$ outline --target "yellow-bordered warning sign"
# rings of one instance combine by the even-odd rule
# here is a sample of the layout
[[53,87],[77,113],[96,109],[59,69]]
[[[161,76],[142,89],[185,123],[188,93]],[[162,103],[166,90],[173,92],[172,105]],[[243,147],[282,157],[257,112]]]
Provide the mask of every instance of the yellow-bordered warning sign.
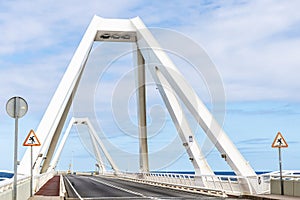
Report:
[[23,144],[23,146],[40,146],[41,144],[36,135],[34,131],[32,130],[31,129],[25,140]]
[[288,146],[287,142],[285,140],[280,132],[278,132],[272,144],[272,148],[287,148]]

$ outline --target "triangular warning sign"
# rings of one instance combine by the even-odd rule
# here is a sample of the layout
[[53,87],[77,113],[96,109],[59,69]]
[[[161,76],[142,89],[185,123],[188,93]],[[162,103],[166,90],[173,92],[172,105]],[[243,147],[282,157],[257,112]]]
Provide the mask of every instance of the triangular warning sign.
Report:
[[287,142],[285,140],[280,132],[278,132],[272,144],[272,148],[287,148],[288,146]]
[[23,146],[40,146],[41,144],[33,130],[30,130],[30,131],[25,140],[23,144]]

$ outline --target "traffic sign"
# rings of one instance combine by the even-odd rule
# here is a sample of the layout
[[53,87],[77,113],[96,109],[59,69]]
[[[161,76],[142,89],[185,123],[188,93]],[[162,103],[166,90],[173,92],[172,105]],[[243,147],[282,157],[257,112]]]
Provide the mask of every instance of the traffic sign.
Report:
[[23,117],[26,113],[28,109],[28,106],[26,101],[21,97],[11,97],[13,98],[9,99],[6,105],[6,110],[9,116],[11,116],[13,118],[19,118]]
[[40,146],[41,144],[33,130],[30,130],[30,131],[25,140],[23,144],[23,146]]
[[287,148],[288,146],[287,142],[285,140],[280,132],[278,132],[272,144],[272,148]]

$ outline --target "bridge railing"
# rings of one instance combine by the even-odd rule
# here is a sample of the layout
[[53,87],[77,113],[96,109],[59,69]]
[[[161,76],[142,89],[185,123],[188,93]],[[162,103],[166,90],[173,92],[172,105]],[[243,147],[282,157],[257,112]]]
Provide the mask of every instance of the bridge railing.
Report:
[[159,182],[171,183],[184,186],[189,186],[195,188],[199,188],[203,189],[204,188],[206,189],[217,190],[225,192],[226,194],[239,195],[245,192],[249,192],[250,194],[251,186],[250,187],[249,184],[248,180],[244,177],[230,176],[215,176],[207,175],[199,176],[182,174],[154,173],[150,173],[145,176],[147,180],[151,180]]
[[33,183],[34,187],[33,186],[34,192],[40,191],[38,190],[49,180],[58,172],[52,171],[51,172],[47,172],[47,173],[40,174],[34,177],[34,179]]
[[228,195],[237,195],[237,196],[245,194],[257,194],[268,193],[270,190],[270,181],[269,177],[262,176],[259,178],[258,176],[252,177],[233,176],[223,175],[206,175],[198,176],[187,174],[165,173],[146,173],[142,174],[136,173],[122,173],[118,175],[125,177],[138,180],[149,181],[160,185],[167,184],[181,188],[193,190],[204,191],[217,191],[222,192]]
[[[282,173],[283,178],[287,180],[289,179],[296,180],[300,180],[300,170],[283,170]],[[271,179],[276,179],[280,178],[280,172],[278,171],[273,171],[275,172],[271,172],[264,175],[266,175],[270,176]]]

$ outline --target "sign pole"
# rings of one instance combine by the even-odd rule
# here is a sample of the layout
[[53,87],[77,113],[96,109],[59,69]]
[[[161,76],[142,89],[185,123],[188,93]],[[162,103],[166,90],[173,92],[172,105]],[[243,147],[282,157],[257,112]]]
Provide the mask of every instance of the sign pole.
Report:
[[14,144],[15,142],[14,147],[14,172],[13,189],[13,200],[16,200],[17,198],[17,173],[18,157],[18,117],[16,117],[15,120],[15,139]]
[[33,195],[33,167],[34,169],[33,162],[33,146],[41,146],[41,144],[39,140],[33,130],[30,130],[30,131],[27,136],[24,142],[23,141],[23,146],[30,146],[31,157],[30,162],[30,193],[30,197],[34,196]]
[[280,175],[280,179],[281,191],[281,195],[284,195],[284,187],[282,175],[282,164],[281,151],[281,147],[278,148],[279,152],[279,163]]
[[28,106],[26,101],[21,97],[16,96],[11,98],[7,101],[6,108],[7,114],[11,117],[15,119],[15,131],[14,150],[14,175],[13,186],[12,199],[15,200],[17,199],[17,176],[18,156],[18,119],[24,116],[26,113],[28,109]]
[[280,178],[280,183],[281,191],[281,195],[284,195],[284,184],[282,174],[282,163],[281,148],[287,148],[288,146],[288,145],[284,138],[280,132],[278,132],[272,144],[272,148],[278,148],[279,156],[279,162]]
[[30,185],[30,197],[32,197],[33,187],[33,151],[32,146],[30,146],[31,150],[31,166],[30,164],[31,168],[31,172]]

